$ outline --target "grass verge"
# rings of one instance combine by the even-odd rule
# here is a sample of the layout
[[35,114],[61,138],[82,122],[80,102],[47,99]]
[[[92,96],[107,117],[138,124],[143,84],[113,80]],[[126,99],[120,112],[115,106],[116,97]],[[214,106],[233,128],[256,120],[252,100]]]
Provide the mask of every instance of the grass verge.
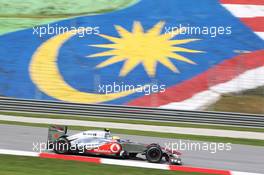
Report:
[[260,132],[264,132],[264,128],[258,128],[238,127],[226,126],[216,125],[212,125],[192,124],[184,123],[164,122],[150,121],[138,120],[118,119],[104,118],[100,118],[85,116],[86,117],[81,116],[65,115],[43,114],[25,113],[12,112],[8,112],[0,111],[0,114],[5,115],[20,116],[27,117],[42,118],[61,119],[67,119],[78,120],[89,121],[108,122],[122,123],[135,124],[153,125],[158,126],[164,126],[181,127],[198,128],[215,129],[228,130],[243,131]]
[[3,34],[21,29],[30,28],[34,26],[39,25],[50,23],[61,20],[84,15],[99,14],[113,11],[124,8],[136,3],[138,0],[116,0],[112,1],[106,0],[77,0],[73,1],[63,0],[58,1],[48,0],[24,0],[22,3],[21,0],[0,0],[0,7],[2,7],[0,11],[0,23],[1,21],[0,35]]
[[251,113],[260,114],[264,114],[264,86],[258,88],[245,91],[238,93],[232,93],[223,95],[220,100],[219,99],[216,103],[209,106],[207,110],[216,111],[236,112]]
[[0,174],[7,175],[51,175],[49,174],[56,175],[81,175],[88,174],[92,175],[96,174],[105,175],[117,175],[115,174],[124,175],[146,175],[144,174],[159,175],[161,174],[166,175],[203,175],[200,173],[191,173],[175,172],[163,170],[156,170],[152,169],[128,167],[111,165],[101,165],[90,163],[71,161],[67,161],[52,159],[45,159],[34,157],[15,156],[5,155],[0,155]]
[[[118,129],[111,129],[112,132],[118,134],[124,134],[135,135],[152,137],[167,138],[173,139],[194,140],[199,141],[214,142],[229,143],[236,144],[240,144],[258,146],[264,146],[264,140],[249,139],[231,138],[225,137],[205,136],[192,135],[184,134],[164,133],[145,131],[130,130]],[[25,123],[21,122],[5,121],[1,121],[0,119],[0,124],[19,125],[25,126],[42,127],[47,127],[51,125],[45,124]],[[94,127],[74,126],[69,126],[70,131],[71,130],[86,130],[101,129],[103,128]]]

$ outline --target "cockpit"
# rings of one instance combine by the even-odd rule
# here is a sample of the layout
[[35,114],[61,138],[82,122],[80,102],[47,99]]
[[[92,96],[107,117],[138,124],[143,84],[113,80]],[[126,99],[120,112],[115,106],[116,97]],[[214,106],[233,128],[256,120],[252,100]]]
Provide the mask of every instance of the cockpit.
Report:
[[96,138],[108,139],[112,139],[113,137],[110,131],[108,130],[103,130],[105,131],[99,130],[88,130],[90,131],[85,131],[82,133],[83,137]]
[[105,132],[105,139],[112,139],[112,134],[109,132]]

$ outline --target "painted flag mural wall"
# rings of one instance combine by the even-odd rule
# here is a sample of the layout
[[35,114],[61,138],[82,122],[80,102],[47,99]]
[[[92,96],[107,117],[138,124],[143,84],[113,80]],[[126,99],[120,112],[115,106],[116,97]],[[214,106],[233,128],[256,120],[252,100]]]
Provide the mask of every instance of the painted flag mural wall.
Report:
[[111,104],[170,108],[175,109],[200,109],[216,100],[224,93],[240,91],[264,85],[264,44],[263,40],[264,25],[263,10],[264,2],[260,0],[247,1],[243,0],[204,0],[200,1],[194,0],[141,0],[127,8],[103,14],[76,17],[6,34],[0,36],[0,96],[28,99],[51,100],[78,103]]

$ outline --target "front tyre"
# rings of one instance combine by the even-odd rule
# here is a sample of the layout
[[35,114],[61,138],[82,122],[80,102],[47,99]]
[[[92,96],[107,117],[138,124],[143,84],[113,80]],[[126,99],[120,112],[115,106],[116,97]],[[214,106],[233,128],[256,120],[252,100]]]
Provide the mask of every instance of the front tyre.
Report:
[[54,151],[59,154],[68,154],[70,151],[70,143],[67,138],[63,137],[62,137],[58,139],[55,143]]
[[163,154],[161,148],[157,145],[150,145],[146,151],[146,159],[149,161],[147,162],[156,163],[162,162],[161,161]]

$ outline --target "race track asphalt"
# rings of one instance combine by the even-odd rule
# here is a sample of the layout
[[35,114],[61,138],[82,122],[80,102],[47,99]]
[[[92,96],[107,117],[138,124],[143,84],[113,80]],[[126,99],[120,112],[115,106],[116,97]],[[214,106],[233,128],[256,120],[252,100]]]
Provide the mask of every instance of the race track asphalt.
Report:
[[[264,147],[231,144],[231,150],[219,150],[214,153],[214,148],[215,144],[206,142],[193,141],[181,140],[181,144],[182,143],[188,144],[192,149],[181,151],[184,165],[189,166],[211,168],[231,170],[258,173],[264,173],[263,163],[264,161]],[[33,144],[42,143],[46,143],[48,128],[32,127],[12,125],[4,125],[0,124],[0,149],[10,149],[28,151],[37,151],[32,149],[34,148]],[[122,138],[129,139],[132,141],[143,143],[158,143],[164,146],[169,145],[171,146],[174,142],[174,148],[176,148],[176,145],[180,146],[180,140],[174,139],[160,138],[140,136],[130,135],[125,135],[117,134]],[[70,131],[69,129],[69,134],[75,133],[79,131]],[[195,146],[190,146],[194,142],[196,143],[196,151]],[[211,149],[207,149],[207,146],[211,146]],[[204,150],[199,149],[199,145],[201,149],[203,147]],[[182,145],[182,149],[184,148]]]

